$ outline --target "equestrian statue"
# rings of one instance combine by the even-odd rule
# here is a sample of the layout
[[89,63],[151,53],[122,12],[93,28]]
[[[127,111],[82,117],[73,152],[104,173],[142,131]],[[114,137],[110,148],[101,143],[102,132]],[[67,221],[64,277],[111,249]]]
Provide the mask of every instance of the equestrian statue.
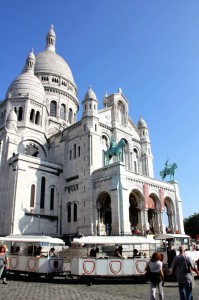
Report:
[[174,176],[176,168],[177,168],[177,164],[175,163],[174,162],[171,166],[168,162],[168,159],[165,164],[165,166],[164,170],[160,171],[160,175],[162,178],[163,181],[164,179],[167,175],[170,175],[170,181],[173,180],[174,180]]
[[109,149],[106,151],[104,151],[104,153],[106,160],[106,165],[108,165],[112,157],[113,156],[115,155],[117,159],[117,161],[121,161],[122,150],[125,145],[125,143],[124,139],[121,139],[118,143],[117,145],[115,141],[114,138],[111,142]]

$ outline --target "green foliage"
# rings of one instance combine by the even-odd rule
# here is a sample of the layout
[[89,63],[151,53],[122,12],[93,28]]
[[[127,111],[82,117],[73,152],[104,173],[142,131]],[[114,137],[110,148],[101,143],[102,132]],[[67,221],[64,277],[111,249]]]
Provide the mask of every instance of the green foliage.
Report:
[[184,225],[185,233],[191,236],[191,238],[195,239],[197,234],[199,234],[199,213],[194,213],[193,215],[189,216],[190,217],[184,219]]

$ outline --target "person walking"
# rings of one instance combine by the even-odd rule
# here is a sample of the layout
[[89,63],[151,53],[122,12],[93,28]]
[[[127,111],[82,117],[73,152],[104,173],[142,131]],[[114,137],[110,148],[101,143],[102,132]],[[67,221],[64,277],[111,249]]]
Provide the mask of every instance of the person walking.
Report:
[[199,271],[195,268],[194,261],[190,257],[185,254],[185,247],[180,245],[179,250],[179,255],[176,256],[173,261],[172,266],[171,265],[173,275],[176,277],[178,284],[179,288],[180,300],[191,300],[193,299],[192,292],[192,275],[191,270],[195,271],[197,275],[199,275]]
[[163,286],[164,274],[162,269],[162,265],[161,256],[159,253],[155,252],[152,255],[151,259],[147,265],[145,271],[147,271],[148,275],[149,275],[150,291],[150,300],[155,300],[156,291],[156,287],[158,289],[159,299],[159,300],[163,300],[164,299]]
[[7,245],[4,244],[0,245],[0,278],[3,279],[3,284],[7,284],[8,282],[6,280],[6,276],[8,265],[8,257],[6,251],[6,246]]

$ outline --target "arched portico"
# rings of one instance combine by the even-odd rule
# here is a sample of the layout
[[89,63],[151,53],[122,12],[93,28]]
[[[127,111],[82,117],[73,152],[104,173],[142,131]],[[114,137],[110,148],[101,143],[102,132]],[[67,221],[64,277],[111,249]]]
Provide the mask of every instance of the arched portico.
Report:
[[129,196],[129,219],[132,232],[132,234],[135,230],[139,230],[142,232],[143,225],[142,222],[142,213],[143,201],[143,197],[139,190],[132,190]]
[[158,197],[153,193],[149,195],[148,202],[148,221],[150,233],[156,234],[161,232],[161,225],[162,221],[160,209],[160,201]]
[[97,199],[97,217],[98,215],[97,222],[97,234],[100,235],[107,235],[111,233],[112,219],[111,202],[111,198],[108,192],[101,192]]
[[164,223],[168,225],[166,229],[167,232],[170,233],[174,233],[176,229],[174,223],[175,225],[175,223],[174,206],[172,201],[171,198],[167,197],[166,197],[164,201],[165,209],[165,217],[167,217],[167,220],[164,220]]

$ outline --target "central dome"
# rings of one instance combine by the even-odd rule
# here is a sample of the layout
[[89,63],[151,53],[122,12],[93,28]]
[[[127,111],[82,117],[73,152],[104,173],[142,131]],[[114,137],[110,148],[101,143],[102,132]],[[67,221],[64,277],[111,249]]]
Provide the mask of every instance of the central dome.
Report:
[[74,81],[72,73],[68,65],[64,59],[61,56],[54,52],[52,51],[46,50],[42,52],[41,52],[37,55],[36,56],[35,71],[35,75],[40,75],[44,73],[58,75],[62,76],[64,78],[69,79],[73,84],[74,82]]

